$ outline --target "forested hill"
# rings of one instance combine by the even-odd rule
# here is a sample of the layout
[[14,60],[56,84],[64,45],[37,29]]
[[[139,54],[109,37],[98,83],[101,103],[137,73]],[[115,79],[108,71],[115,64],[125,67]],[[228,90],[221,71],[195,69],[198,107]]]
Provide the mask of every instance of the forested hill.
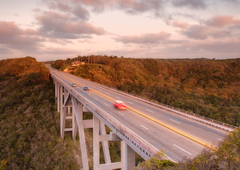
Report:
[[44,63],[37,62],[34,58],[27,57],[25,58],[1,60],[0,63],[0,169],[42,169],[79,169],[81,166],[81,162],[79,156],[79,143],[72,141],[71,136],[66,135],[65,141],[60,139],[59,130],[59,115],[56,111],[54,95],[54,88],[53,84],[49,79],[49,70],[45,67]]
[[137,95],[189,111],[227,123],[238,126],[240,125],[240,59],[222,60],[196,59],[163,60],[157,59],[138,59],[122,58],[103,56],[83,56],[78,58],[78,60],[85,61],[87,64],[74,68],[70,66],[73,60],[69,59],[65,60],[58,60],[52,65],[56,68],[61,70],[68,68],[67,70],[73,74],[87,79]]

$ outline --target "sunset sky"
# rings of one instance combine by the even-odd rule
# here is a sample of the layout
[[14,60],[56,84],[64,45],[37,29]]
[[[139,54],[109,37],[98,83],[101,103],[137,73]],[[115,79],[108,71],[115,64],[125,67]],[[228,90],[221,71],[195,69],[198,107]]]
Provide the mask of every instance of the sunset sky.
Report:
[[43,61],[72,58],[78,55],[88,55],[92,54],[109,55],[139,58],[214,58],[219,59],[236,58],[240,58],[240,0],[0,0],[0,60],[10,58],[15,58],[29,56],[35,57],[39,61]]

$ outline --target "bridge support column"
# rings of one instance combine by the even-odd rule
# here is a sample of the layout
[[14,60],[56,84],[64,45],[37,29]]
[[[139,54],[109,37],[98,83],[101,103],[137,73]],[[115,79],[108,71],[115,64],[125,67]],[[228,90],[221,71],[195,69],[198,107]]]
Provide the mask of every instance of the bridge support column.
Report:
[[60,97],[59,105],[60,119],[60,134],[62,139],[63,139],[62,136],[62,131],[63,123],[62,125],[63,119],[62,121],[63,117],[63,114],[62,116],[63,112],[63,86],[60,86],[60,92],[59,99]]
[[99,153],[100,155],[99,150],[99,141],[100,143],[99,138],[99,119],[95,116],[93,114],[93,169],[95,170],[99,170],[100,160]]
[[58,91],[57,90],[58,86],[58,82],[54,79],[55,89],[55,103],[57,103]]
[[125,145],[125,155],[126,153],[125,160],[125,168],[126,170],[130,170],[134,168],[135,166],[135,151],[130,147],[126,144]]
[[[84,129],[83,116],[83,105],[76,100],[77,99],[72,98],[73,110],[76,117],[76,121],[78,126],[79,138],[80,140],[81,152],[83,167],[84,170],[86,169],[87,170],[89,169],[88,160],[86,144]],[[73,133],[74,133],[78,132],[76,130],[77,127],[75,123],[75,127],[72,127],[75,129]],[[74,136],[75,137],[76,137],[75,133]]]
[[59,106],[60,94],[59,95],[60,91],[59,89],[60,87],[58,82],[56,83],[57,85],[57,90],[56,88],[57,94],[57,112],[59,112]]

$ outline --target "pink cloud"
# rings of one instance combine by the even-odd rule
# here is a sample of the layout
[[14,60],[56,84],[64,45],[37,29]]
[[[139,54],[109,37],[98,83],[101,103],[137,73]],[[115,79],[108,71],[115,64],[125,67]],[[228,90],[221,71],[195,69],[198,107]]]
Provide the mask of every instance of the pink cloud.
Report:
[[10,36],[25,35],[38,35],[38,31],[31,29],[25,29],[25,30],[20,28],[13,22],[0,21],[0,36],[7,36],[12,37]]
[[[124,11],[128,13],[134,14],[152,11],[156,11],[154,12],[157,13],[163,8],[165,1],[163,0],[116,0],[71,0],[67,3],[70,4],[71,8],[74,9],[74,6],[77,5],[89,7],[93,10],[91,11],[98,12],[96,13],[102,12],[106,10],[113,9],[119,9]],[[50,7],[56,7],[56,4],[55,6],[52,4],[58,3],[62,3],[66,4],[65,0],[41,0],[44,2]],[[60,6],[56,8],[60,9]],[[73,10],[71,11],[76,11],[74,10]]]
[[183,29],[185,29],[189,27],[189,24],[186,22],[177,21],[165,20],[165,22],[167,25],[171,25],[171,26]]
[[51,11],[46,11],[41,15],[37,16],[36,20],[40,23],[39,24],[41,27],[39,31],[44,35],[50,37],[62,38],[73,39],[81,38],[81,35],[93,34],[97,35],[101,35],[106,34],[106,31],[102,28],[93,26],[93,25],[84,21],[74,21],[74,19],[68,14],[64,14],[58,13]]
[[205,22],[207,23],[206,24],[210,26],[219,27],[223,27],[229,25],[233,22],[233,17],[229,16],[217,16],[213,17]]
[[0,21],[0,44],[4,45],[5,48],[20,49],[24,51],[29,51],[36,50],[37,47],[41,45],[39,43],[43,41],[40,37],[37,36],[39,35],[38,31],[31,29],[22,29],[17,26],[14,22],[10,22]]
[[206,4],[204,1],[205,0],[172,0],[172,4],[176,7],[183,7],[185,6],[190,8],[199,9],[205,9],[207,5]]
[[190,38],[204,40],[208,38],[209,37],[219,38],[228,36],[230,35],[230,31],[227,31],[215,29],[212,28],[207,26],[194,25],[190,26],[187,30],[183,31],[182,30],[182,35],[183,34]]
[[142,44],[151,43],[149,44],[156,43],[161,43],[159,42],[164,41],[168,39],[171,35],[172,34],[164,32],[160,32],[158,33],[150,33],[142,34],[139,36],[120,36],[113,39],[116,41],[118,41],[124,43],[131,43]]
[[231,16],[224,15],[224,16],[222,15],[218,15],[220,16],[215,16],[205,22],[206,24],[207,25],[215,27],[220,27],[220,28],[231,25],[239,26],[240,25],[240,21],[239,19],[235,19]]
[[0,36],[14,36],[19,35],[22,31],[23,30],[19,29],[19,27],[13,22],[0,21]]

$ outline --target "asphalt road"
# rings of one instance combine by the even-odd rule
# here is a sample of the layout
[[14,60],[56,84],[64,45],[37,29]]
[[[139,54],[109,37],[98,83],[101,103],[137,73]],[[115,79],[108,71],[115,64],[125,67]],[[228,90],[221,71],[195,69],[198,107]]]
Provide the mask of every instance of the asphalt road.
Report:
[[62,80],[70,85],[75,81],[89,87],[91,91],[84,91],[82,86],[77,83],[77,87],[74,87],[77,92],[84,96],[91,101],[104,110],[123,124],[133,131],[138,135],[160,150],[163,149],[166,155],[172,160],[176,162],[180,161],[183,157],[192,158],[199,154],[203,149],[205,147],[183,136],[164,127],[141,116],[136,113],[129,110],[118,110],[113,106],[113,102],[96,93],[92,92],[91,89],[96,91],[115,100],[120,100],[124,102],[128,106],[138,111],[154,118],[173,128],[181,131],[188,135],[189,135],[210,145],[216,146],[219,142],[223,140],[227,133],[227,132],[206,124],[186,118],[174,113],[138,100],[121,94],[99,86],[97,84],[82,78],[69,74],[57,71],[51,68],[50,67],[50,71],[60,76]]

